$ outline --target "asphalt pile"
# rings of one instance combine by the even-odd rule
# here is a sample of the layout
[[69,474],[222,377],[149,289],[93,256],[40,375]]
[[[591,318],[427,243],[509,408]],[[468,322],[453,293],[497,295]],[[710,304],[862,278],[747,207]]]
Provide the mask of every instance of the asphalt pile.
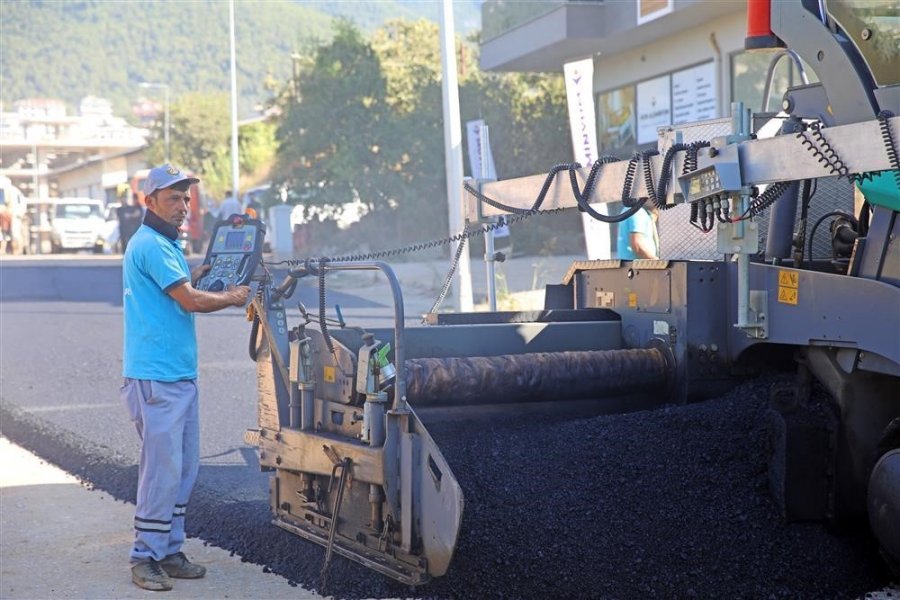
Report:
[[[820,523],[784,524],[768,492],[765,414],[770,381],[758,380],[744,384],[715,400],[636,413],[573,419],[557,415],[518,414],[514,404],[504,416],[487,419],[463,418],[431,424],[428,429],[441,447],[465,493],[466,506],[455,556],[448,574],[414,590],[335,555],[324,592],[338,598],[748,598],[855,598],[889,582],[863,524],[850,533],[831,534]],[[193,497],[187,531],[307,588],[318,589],[324,549],[271,525],[266,501],[229,501],[226,491],[199,486]],[[135,468],[95,459],[86,464],[64,443],[47,458],[122,499],[134,500]]]
[[[855,534],[832,535],[820,524],[783,524],[768,492],[765,412],[770,381],[755,381],[712,401],[645,412],[570,420],[554,415],[516,417],[515,406],[502,418],[446,421],[428,427],[464,489],[466,503],[459,543],[448,575],[413,590],[338,557],[333,560],[325,592],[341,598],[385,597],[472,598],[852,598],[883,585],[887,579],[863,526]],[[243,557],[310,588],[318,586],[323,549],[265,524],[269,514],[251,506],[234,506],[223,521],[241,520],[251,528],[244,534],[204,528],[200,535],[218,544],[230,544]]]

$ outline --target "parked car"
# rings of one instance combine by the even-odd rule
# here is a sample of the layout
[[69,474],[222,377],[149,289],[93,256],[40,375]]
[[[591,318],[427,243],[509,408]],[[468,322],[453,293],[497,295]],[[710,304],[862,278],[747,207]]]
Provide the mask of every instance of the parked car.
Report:
[[102,252],[104,247],[104,205],[102,201],[89,198],[74,197],[47,200],[49,211],[51,251],[55,253],[67,251],[88,249],[98,253]]

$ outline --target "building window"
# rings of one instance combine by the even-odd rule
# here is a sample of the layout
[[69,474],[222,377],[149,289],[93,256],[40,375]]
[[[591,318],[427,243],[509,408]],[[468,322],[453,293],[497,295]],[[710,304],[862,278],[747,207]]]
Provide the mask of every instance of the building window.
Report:
[[636,142],[635,113],[635,86],[626,86],[621,88],[598,94],[597,101],[598,148],[600,153],[611,154],[618,150],[634,146]]
[[[755,112],[762,110],[767,70],[775,52],[741,52],[731,55],[731,95],[734,102],[740,101]],[[780,111],[781,99],[788,87],[802,84],[802,79],[792,60],[785,56],[779,62],[774,73],[769,96],[769,111]],[[803,63],[804,68],[810,83],[818,82],[817,76],[809,66]]]
[[718,114],[717,99],[716,70],[714,62],[709,62],[672,73],[672,124],[689,123],[717,118]]
[[718,117],[718,91],[715,62],[708,62],[668,73],[631,85],[597,94],[597,109],[598,146],[601,153],[629,152],[637,145],[655,145],[658,137],[656,129],[674,124],[691,123]]
[[666,75],[641,82],[637,86],[637,142],[640,144],[656,142],[657,138],[657,128],[671,125],[672,121],[671,86],[671,75]]
[[673,8],[673,0],[638,0],[636,4],[637,8],[637,24],[641,25],[648,22],[668,14],[672,12]]

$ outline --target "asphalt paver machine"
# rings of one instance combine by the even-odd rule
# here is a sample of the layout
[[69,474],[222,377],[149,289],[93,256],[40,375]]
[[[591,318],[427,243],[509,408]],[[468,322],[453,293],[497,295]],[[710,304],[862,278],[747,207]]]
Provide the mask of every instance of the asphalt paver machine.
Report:
[[[666,215],[676,214],[715,243],[715,260],[576,261],[559,285],[548,286],[545,310],[526,313],[430,314],[427,326],[406,328],[401,288],[389,265],[375,260],[312,259],[292,262],[283,282],[264,276],[252,306],[252,353],[258,366],[258,427],[247,438],[258,446],[261,467],[271,470],[271,507],[276,525],[326,547],[325,565],[335,552],[412,586],[447,573],[464,513],[464,497],[455,475],[415,412],[420,407],[575,398],[611,398],[638,391],[652,403],[682,402],[723,389],[751,356],[776,355],[797,363],[797,383],[773,391],[772,429],[779,433],[770,475],[773,491],[788,519],[829,519],[865,513],[889,563],[900,561],[900,135],[900,35],[896,2],[751,0],[748,48],[762,48],[814,70],[820,81],[788,89],[778,113],[755,114],[736,102],[728,119],[661,130],[657,151],[637,153],[628,161],[600,158],[590,168],[573,165],[556,166],[549,175],[494,182],[467,182],[471,229],[486,231],[488,217],[527,218],[541,212],[577,208],[607,222],[619,222],[649,202]],[[394,328],[365,330],[347,326],[340,315],[302,312],[298,324],[289,323],[290,298],[299,278],[316,277],[323,295],[327,274],[340,270],[381,271],[392,289]],[[862,204],[854,212],[830,211],[807,231],[818,180],[835,177],[852,182]],[[825,414],[809,414],[807,400],[814,379],[834,398]],[[807,249],[816,233],[830,240],[831,258],[814,258]],[[623,202],[624,213],[611,217],[591,205]],[[703,139],[697,131],[717,132]]]

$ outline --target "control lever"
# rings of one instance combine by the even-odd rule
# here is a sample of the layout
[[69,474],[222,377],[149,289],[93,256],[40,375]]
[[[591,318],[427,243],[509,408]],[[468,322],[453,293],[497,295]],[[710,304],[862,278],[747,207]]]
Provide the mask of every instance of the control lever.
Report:
[[[309,314],[304,304],[301,301],[298,305],[298,309],[302,317],[307,323],[314,322],[318,323],[320,320],[318,316]],[[337,319],[325,318],[326,323],[337,325],[342,329],[347,328],[346,322],[343,318],[339,305],[336,305],[335,308],[339,318]],[[350,327],[350,329],[361,329],[357,327]]]
[[309,271],[306,266],[305,266],[290,270],[285,278],[279,286],[275,290],[272,296],[272,301],[276,301],[283,297],[290,297],[293,293],[298,280],[303,277],[309,275]]

